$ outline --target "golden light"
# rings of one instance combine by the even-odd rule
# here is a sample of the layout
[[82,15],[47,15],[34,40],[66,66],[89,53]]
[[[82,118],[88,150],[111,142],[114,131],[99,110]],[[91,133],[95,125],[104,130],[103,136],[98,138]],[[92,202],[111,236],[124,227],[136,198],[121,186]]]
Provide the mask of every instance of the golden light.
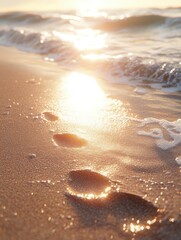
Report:
[[77,38],[74,42],[75,47],[80,50],[86,50],[101,49],[105,47],[106,46],[105,42],[106,34],[100,34],[99,31],[94,30],[90,29],[85,29],[83,30],[78,30],[77,33]]
[[77,72],[73,72],[65,76],[63,84],[63,90],[65,98],[63,104],[61,101],[61,109],[63,107],[64,114],[66,117],[66,121],[77,125],[93,127],[94,128],[100,128],[102,125],[102,119],[105,114],[107,106],[108,100],[94,77],[81,73]]
[[66,85],[66,90],[68,97],[69,104],[75,108],[77,105],[79,109],[84,110],[92,108],[94,108],[94,109],[102,104],[105,99],[105,96],[103,92],[99,86],[94,78],[84,74],[76,72],[72,72],[67,78]]
[[136,233],[144,230],[145,228],[145,226],[144,225],[136,224],[131,223],[130,226],[130,231],[134,233]]
[[141,223],[141,221],[140,220],[136,220],[136,222],[132,222],[128,224],[124,223],[126,224],[123,224],[123,230],[127,232],[129,231],[133,233],[137,233],[145,230],[145,229],[149,230],[151,228],[151,224],[152,226],[157,220],[157,218],[155,218],[151,220],[147,220],[147,222],[145,222],[145,221]]
[[96,54],[90,53],[92,54],[81,55],[82,59],[87,59],[92,61],[99,60],[104,60],[108,59],[108,56],[105,54]]
[[83,29],[79,30],[75,30],[75,32],[71,33],[63,33],[56,31],[54,31],[52,32],[55,37],[57,37],[62,40],[65,41],[72,43],[77,49],[82,51],[85,50],[94,50],[101,49],[105,47],[106,47],[106,34],[103,34],[96,30],[90,29]]
[[75,196],[78,198],[86,200],[102,200],[108,197],[109,192],[110,194],[111,188],[112,187],[107,187],[104,191],[98,194],[94,193],[95,192],[85,193],[78,193],[73,191],[69,188],[67,189],[70,195]]
[[89,139],[95,138],[94,133],[97,131],[101,131],[107,133],[109,130],[112,134],[115,130],[117,132],[125,126],[128,121],[126,112],[122,102],[120,100],[114,99],[107,97],[94,77],[80,72],[73,72],[66,75],[65,76],[62,83],[60,80],[60,86],[59,95],[61,95],[60,100],[58,106],[60,110],[63,117],[63,121],[70,126],[73,130],[77,127],[83,131],[88,129],[93,131],[89,131]]

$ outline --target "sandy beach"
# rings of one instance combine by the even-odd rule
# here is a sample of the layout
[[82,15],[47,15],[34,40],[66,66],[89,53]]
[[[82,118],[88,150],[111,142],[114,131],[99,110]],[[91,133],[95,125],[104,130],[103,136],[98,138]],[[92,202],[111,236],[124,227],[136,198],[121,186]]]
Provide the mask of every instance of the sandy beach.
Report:
[[[145,118],[165,119],[172,122],[180,118],[180,93],[165,93],[155,90],[143,95],[135,93],[133,87],[119,84],[110,86],[97,77],[84,73],[69,72],[62,69],[58,64],[46,62],[39,57],[32,54],[23,53],[13,49],[0,47],[0,121],[1,125],[0,158],[0,240],[33,240],[100,239],[167,239],[179,240],[181,235],[181,223],[180,212],[181,208],[180,195],[180,168],[175,159],[181,155],[181,146],[179,142],[175,147],[165,150],[159,148],[156,143],[157,139],[139,134],[141,130],[148,131],[153,128],[158,128],[158,123],[153,123],[140,127],[141,120]],[[87,170],[102,174],[97,179],[97,183],[101,185],[104,180],[101,176],[105,176],[117,185],[120,192],[115,196],[108,196],[108,200],[95,205],[93,201],[85,201],[66,195],[67,191],[69,175],[72,170]],[[80,91],[78,84],[82,77],[87,78],[89,85]],[[170,136],[166,130],[162,128],[165,139],[171,142]],[[129,195],[123,196],[119,193],[124,191]],[[69,136],[61,134],[73,134],[73,139]],[[78,184],[81,184],[82,179],[78,177]],[[125,208],[126,198],[129,203]],[[139,198],[133,196],[128,194],[133,194]]]

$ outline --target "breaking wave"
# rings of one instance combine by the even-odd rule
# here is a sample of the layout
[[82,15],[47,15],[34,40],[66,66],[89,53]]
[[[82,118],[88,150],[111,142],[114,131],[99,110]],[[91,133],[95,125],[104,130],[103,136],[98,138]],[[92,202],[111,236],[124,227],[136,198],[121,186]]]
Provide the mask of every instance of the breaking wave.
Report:
[[[162,88],[168,88],[173,87],[177,90],[181,91],[181,63],[178,62],[180,58],[179,52],[176,50],[179,45],[179,40],[181,25],[181,17],[171,15],[167,16],[160,14],[134,15],[120,19],[116,16],[113,20],[110,16],[97,16],[92,17],[84,16],[73,13],[67,13],[63,14],[59,12],[55,13],[45,13],[10,12],[6,13],[0,13],[0,45],[11,47],[15,47],[20,50],[43,55],[44,59],[53,61],[66,68],[83,69],[98,73],[102,77],[112,82],[120,83],[125,81],[131,84],[141,84],[149,86],[155,83],[160,83]],[[71,33],[75,37],[79,37],[77,30],[90,28],[93,32],[95,28],[108,35],[110,41],[107,47],[92,53],[98,56],[94,59],[84,57],[92,51],[83,52],[75,47],[73,43],[57,36],[52,32],[67,34]],[[133,56],[129,56],[128,52],[134,41],[140,41],[140,35],[131,29],[147,29],[159,27],[159,31],[152,31],[150,35],[144,35],[144,30],[140,32],[144,38],[144,42],[148,41],[150,43],[142,47]],[[129,29],[130,31],[128,35],[118,31],[122,29]],[[160,50],[164,43],[165,51]],[[172,48],[174,41],[177,45]],[[102,55],[106,56],[103,58],[98,58]],[[166,39],[168,43],[163,42]],[[166,55],[166,61],[163,60]]]

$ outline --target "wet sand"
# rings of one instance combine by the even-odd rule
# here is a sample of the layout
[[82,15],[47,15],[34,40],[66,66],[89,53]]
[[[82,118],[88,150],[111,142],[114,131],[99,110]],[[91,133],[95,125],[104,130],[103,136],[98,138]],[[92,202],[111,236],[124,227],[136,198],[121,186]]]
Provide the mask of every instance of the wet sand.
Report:
[[[146,239],[180,239],[181,231],[180,206],[180,169],[175,160],[181,153],[181,148],[180,144],[168,150],[162,150],[157,147],[153,138],[138,135],[138,122],[129,119],[134,118],[141,119],[149,117],[174,121],[181,117],[180,112],[180,93],[163,93],[156,91],[141,95],[135,93],[132,87],[122,85],[106,86],[101,79],[96,78],[106,98],[96,99],[96,104],[87,100],[84,105],[82,99],[78,102],[70,96],[66,95],[66,80],[71,73],[64,71],[53,63],[48,63],[33,55],[19,52],[12,49],[1,48],[0,65],[0,119],[1,125],[0,132],[1,136],[0,147],[0,239],[5,240],[32,239],[36,240],[51,239]],[[67,194],[67,188],[69,184],[69,175],[72,170],[84,170],[89,169],[102,175],[114,182],[118,188],[118,194],[112,193],[105,201],[98,204],[93,201],[83,201]],[[96,182],[101,183],[103,177],[98,177]],[[80,176],[78,183],[84,182]],[[168,133],[164,136],[169,139]],[[62,139],[62,134],[67,137]]]

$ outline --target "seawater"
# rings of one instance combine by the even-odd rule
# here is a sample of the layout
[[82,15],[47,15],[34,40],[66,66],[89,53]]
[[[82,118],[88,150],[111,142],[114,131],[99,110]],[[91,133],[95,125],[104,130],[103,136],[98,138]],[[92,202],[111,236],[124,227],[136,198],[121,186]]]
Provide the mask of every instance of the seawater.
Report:
[[181,53],[180,49],[181,43],[181,8],[154,9],[146,9],[130,10],[126,9],[116,10],[110,10],[95,12],[79,12],[75,11],[63,12],[14,12],[0,13],[0,44],[9,47],[15,47],[22,51],[31,52],[42,55],[45,60],[55,62],[65,68],[71,69],[85,69],[94,72],[110,82],[122,83],[146,86],[151,86],[151,88],[158,88],[162,90],[181,91]]

